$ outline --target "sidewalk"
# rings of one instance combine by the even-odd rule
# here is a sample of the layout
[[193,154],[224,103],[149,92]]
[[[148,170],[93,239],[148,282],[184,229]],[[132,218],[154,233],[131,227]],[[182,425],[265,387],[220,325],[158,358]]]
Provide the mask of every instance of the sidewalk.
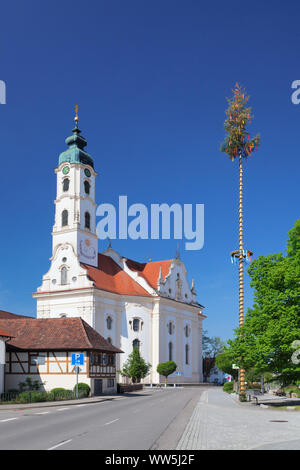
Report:
[[51,401],[47,402],[23,403],[15,404],[6,404],[8,405],[0,404],[0,412],[5,410],[24,409],[40,408],[45,407],[68,406],[81,404],[103,402],[101,401],[113,400],[122,397],[123,394],[115,394],[113,395],[105,395],[93,397],[84,398],[71,400]]
[[266,447],[278,450],[281,446],[288,449],[300,449],[300,414],[296,411],[275,410],[270,408],[265,409],[259,406],[255,406],[250,403],[240,403],[231,396],[225,393],[220,389],[209,389],[203,392],[183,433],[177,445],[177,450],[203,450],[208,449],[215,450],[228,449],[233,450],[262,449]]

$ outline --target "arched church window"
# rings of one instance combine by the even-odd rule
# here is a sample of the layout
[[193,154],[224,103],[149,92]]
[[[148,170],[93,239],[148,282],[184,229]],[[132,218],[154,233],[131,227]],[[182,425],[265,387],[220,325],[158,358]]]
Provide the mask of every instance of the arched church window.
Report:
[[112,329],[112,317],[110,316],[109,315],[106,319],[106,321],[107,329],[110,330]]
[[189,337],[190,333],[190,329],[188,325],[185,325],[184,330],[186,338],[187,337]]
[[185,364],[189,364],[189,346],[187,343],[185,346]]
[[139,350],[140,348],[140,341],[138,339],[134,339],[132,343],[133,349],[136,348]]
[[168,350],[169,354],[169,359],[167,360],[172,361],[173,359],[173,343],[171,342],[169,342],[168,346],[169,352]]
[[90,190],[91,186],[89,182],[88,181],[84,181],[84,189],[86,194],[90,194]]
[[63,191],[66,192],[69,190],[69,186],[70,180],[67,178],[66,177],[63,181]]
[[61,284],[63,285],[67,284],[67,269],[64,265],[64,267],[62,267],[61,272]]
[[62,211],[62,226],[67,226],[68,224],[68,212],[66,209]]
[[107,342],[110,344],[112,344],[112,340],[109,336],[107,339]]
[[89,212],[85,212],[85,228],[91,229],[90,228],[90,214]]
[[175,327],[174,323],[171,321],[168,323],[168,329],[169,335],[172,335],[174,333]]
[[137,332],[138,330],[139,332],[140,326],[140,320],[135,318],[134,320],[133,318],[133,331]]

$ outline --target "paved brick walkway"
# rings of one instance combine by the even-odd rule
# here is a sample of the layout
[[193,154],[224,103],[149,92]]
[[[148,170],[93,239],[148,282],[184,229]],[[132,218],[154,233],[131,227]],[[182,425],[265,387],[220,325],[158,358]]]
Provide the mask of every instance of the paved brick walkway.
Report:
[[239,450],[262,448],[275,449],[283,448],[288,449],[300,449],[300,412],[268,409],[246,403],[236,402],[233,397],[225,393],[219,388],[213,388],[204,391],[194,410],[192,415],[177,446],[178,450],[230,449]]

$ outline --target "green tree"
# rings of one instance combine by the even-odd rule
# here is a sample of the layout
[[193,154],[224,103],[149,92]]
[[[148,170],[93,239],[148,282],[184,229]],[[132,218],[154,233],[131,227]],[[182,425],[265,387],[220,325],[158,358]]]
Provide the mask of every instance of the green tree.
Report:
[[123,366],[122,370],[118,371],[122,376],[129,377],[133,383],[137,383],[143,378],[147,376],[151,367],[151,364],[146,362],[142,357],[137,347],[133,347],[133,352],[129,355],[127,360]]
[[177,367],[176,363],[173,361],[169,361],[162,363],[158,364],[157,368],[157,372],[165,377],[165,384],[167,384],[167,377],[171,374],[176,371]]
[[205,381],[216,364],[216,356],[224,350],[225,344],[219,337],[209,337],[207,330],[203,330],[202,337],[202,347],[203,367],[203,371],[204,379]]
[[232,376],[236,381],[238,377],[238,371],[237,369],[233,369],[232,366],[233,365],[235,360],[230,350],[225,350],[216,356],[216,364],[219,370],[220,370],[227,374]]
[[300,366],[291,359],[294,351],[292,343],[300,338],[300,219],[298,219],[293,227],[289,232],[289,238],[287,242],[287,253],[285,257],[281,253],[265,256],[261,256],[252,262],[248,270],[251,280],[250,286],[254,288],[254,306],[248,310],[243,327],[236,330],[236,337],[229,341],[231,355],[240,366],[246,369],[254,367],[257,373],[272,372],[274,376],[283,386],[297,381],[300,377]]

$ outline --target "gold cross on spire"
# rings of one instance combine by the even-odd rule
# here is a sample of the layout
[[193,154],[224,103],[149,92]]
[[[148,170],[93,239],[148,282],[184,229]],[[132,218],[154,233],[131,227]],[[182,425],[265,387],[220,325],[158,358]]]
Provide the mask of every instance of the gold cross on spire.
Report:
[[80,105],[76,104],[74,109],[75,111],[75,116],[74,120],[76,123],[77,124],[79,120],[78,114],[79,106]]

